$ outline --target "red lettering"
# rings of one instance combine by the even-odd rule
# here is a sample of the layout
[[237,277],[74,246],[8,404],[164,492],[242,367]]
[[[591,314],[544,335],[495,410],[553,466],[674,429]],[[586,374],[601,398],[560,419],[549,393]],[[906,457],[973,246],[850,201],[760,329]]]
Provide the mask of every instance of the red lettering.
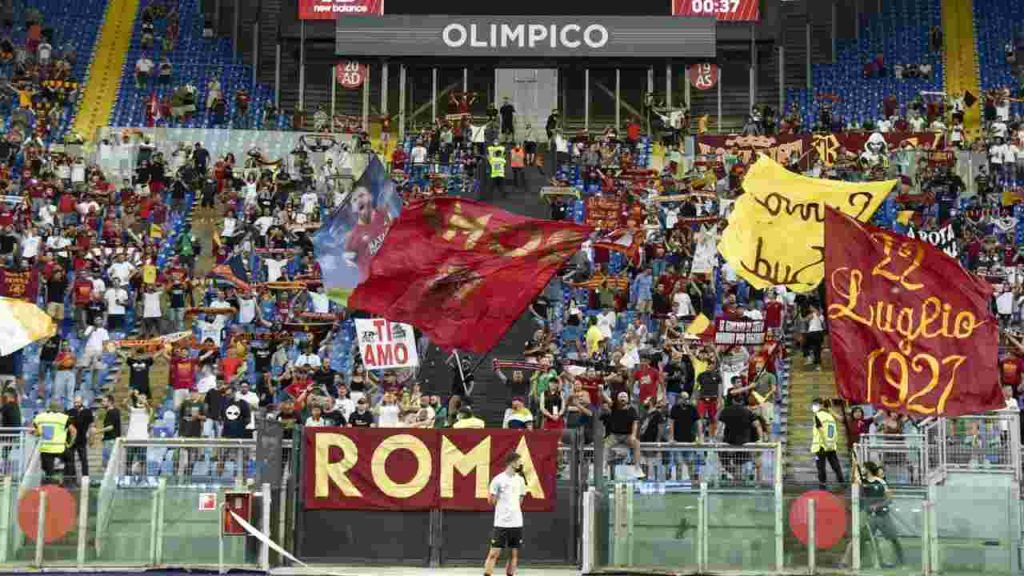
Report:
[[406,364],[409,359],[409,354],[407,348],[404,343],[399,342],[394,345],[394,351],[395,359],[396,363],[401,364]]
[[393,353],[391,345],[381,344],[377,344],[377,365],[389,365],[393,363]]
[[362,357],[364,364],[367,368],[373,367],[377,365],[377,363],[373,354],[373,347],[370,345],[366,345],[362,355]]
[[[383,319],[374,319],[373,324],[376,329],[379,342],[384,340],[384,332],[382,329],[387,323],[387,321]],[[390,335],[388,339],[390,340]]]

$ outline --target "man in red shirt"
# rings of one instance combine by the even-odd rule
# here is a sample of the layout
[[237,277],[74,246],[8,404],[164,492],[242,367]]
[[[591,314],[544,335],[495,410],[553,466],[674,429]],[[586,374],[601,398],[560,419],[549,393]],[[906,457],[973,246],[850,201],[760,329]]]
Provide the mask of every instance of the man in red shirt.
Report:
[[603,379],[598,375],[596,370],[592,367],[588,367],[585,373],[577,378],[583,389],[588,395],[590,406],[600,406],[602,402],[600,389],[603,383]]
[[92,298],[93,284],[91,278],[91,274],[84,269],[78,273],[72,286],[72,303],[74,307],[74,313],[77,329],[79,333],[84,331],[88,322],[88,316],[87,307]]
[[766,329],[771,330],[777,330],[782,328],[784,307],[781,301],[781,297],[773,291],[769,301],[765,304],[764,313],[764,320]]
[[169,364],[169,380],[173,389],[173,404],[176,411],[180,408],[181,403],[187,399],[191,390],[195,387],[195,377],[197,362],[196,358],[190,358],[188,348],[182,347],[175,350],[174,355]]
[[638,384],[638,397],[640,402],[645,403],[648,398],[656,398],[660,396],[660,391],[661,375],[659,370],[651,365],[650,358],[646,356],[641,356],[640,361],[640,366],[633,372],[633,380]]

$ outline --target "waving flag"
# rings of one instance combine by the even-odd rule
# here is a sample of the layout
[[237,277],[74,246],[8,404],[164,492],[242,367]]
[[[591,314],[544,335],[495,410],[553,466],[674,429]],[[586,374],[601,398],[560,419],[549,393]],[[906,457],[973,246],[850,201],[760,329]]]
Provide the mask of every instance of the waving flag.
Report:
[[34,304],[16,299],[0,297],[0,355],[6,356],[23,348],[36,341],[51,337],[56,333],[56,326],[51,317]]
[[825,274],[828,314],[837,385],[842,397],[854,403],[868,403],[884,409],[917,416],[954,416],[983,412],[1004,407],[998,376],[998,323],[988,308],[993,290],[986,282],[968,273],[953,259],[931,244],[859,222],[829,207],[826,213]]
[[329,216],[313,238],[315,254],[322,271],[323,279],[328,296],[334,300],[344,304],[349,294],[368,274],[372,260],[380,249],[391,225],[401,212],[402,200],[377,156],[372,156],[368,165],[344,203]]
[[349,298],[348,307],[370,312],[393,321],[410,323],[428,334],[432,341],[445,348],[485,352],[500,340],[508,328],[546,285],[566,260],[576,252],[591,230],[587,227],[518,216],[479,202],[455,198],[441,198],[417,202],[406,207],[374,259],[367,279],[358,286]]

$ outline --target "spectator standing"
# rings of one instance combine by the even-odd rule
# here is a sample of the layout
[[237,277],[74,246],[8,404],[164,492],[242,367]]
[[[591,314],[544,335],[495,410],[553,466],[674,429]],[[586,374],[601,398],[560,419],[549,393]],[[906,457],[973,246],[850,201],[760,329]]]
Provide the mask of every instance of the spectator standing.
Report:
[[173,392],[173,406],[175,410],[180,409],[181,404],[188,398],[190,391],[196,386],[197,359],[190,357],[188,348],[180,347],[175,350],[169,365],[169,379]]
[[369,409],[369,402],[367,398],[361,397],[356,403],[356,408],[349,419],[349,425],[353,427],[366,428],[374,427],[374,420],[373,415]]
[[58,403],[51,402],[47,410],[37,415],[33,421],[33,434],[39,437],[39,448],[41,465],[44,475],[43,483],[59,483],[60,479],[56,475],[56,469],[55,465],[58,458],[62,458],[75,437],[75,429],[68,415],[63,411]]
[[10,387],[3,390],[0,396],[0,428],[19,428],[23,426],[22,414],[19,402],[17,389]]
[[79,374],[80,390],[87,393],[91,399],[99,394],[99,375],[104,366],[102,360],[105,343],[111,339],[108,330],[103,327],[104,319],[102,314],[94,318],[92,325],[83,332],[83,336],[86,340],[82,355],[79,358]]
[[826,461],[832,469],[838,482],[843,483],[843,475],[837,453],[838,429],[834,417],[820,398],[815,398],[812,402],[811,409],[813,413],[813,422],[811,451],[815,458],[819,484],[821,489],[826,489]]
[[636,409],[630,405],[629,396],[627,392],[619,392],[610,410],[605,416],[606,434],[604,441],[604,448],[606,452],[617,446],[624,445],[632,450],[637,477],[644,478],[638,433],[639,425],[639,415]]
[[121,428],[122,424],[120,411],[116,406],[115,401],[113,396],[108,394],[103,396],[101,400],[101,405],[104,410],[103,425],[101,429],[103,446],[102,453],[103,465],[106,467],[116,439],[122,436]]
[[88,442],[91,436],[94,417],[91,409],[85,406],[81,396],[75,396],[72,408],[67,411],[70,425],[74,427],[76,433],[65,455],[65,475],[74,476],[75,472],[76,456],[81,463],[80,478],[89,477]]

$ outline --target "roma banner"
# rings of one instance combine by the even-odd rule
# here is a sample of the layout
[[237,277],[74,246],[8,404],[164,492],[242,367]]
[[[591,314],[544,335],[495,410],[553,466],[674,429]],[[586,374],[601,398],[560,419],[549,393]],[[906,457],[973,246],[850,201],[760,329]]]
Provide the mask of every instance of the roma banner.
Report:
[[418,365],[418,359],[414,331],[412,326],[383,319],[356,319],[355,324],[361,359],[366,369],[385,369],[414,367]]
[[875,213],[897,181],[850,183],[811,178],[794,174],[762,155],[749,171],[743,182],[744,192],[735,203],[718,246],[719,251],[737,273],[758,289],[781,285],[798,292],[809,292],[820,283],[824,274],[824,220],[826,206],[832,206],[861,221],[866,221]]
[[957,262],[930,244],[856,221],[830,208],[826,214],[826,299],[837,385],[840,395],[850,402],[867,404],[909,415],[955,416],[978,413],[1004,407],[998,373],[998,325],[988,306],[994,290],[986,282],[966,272]]
[[522,506],[525,511],[552,511],[556,500],[557,453],[560,436],[558,431],[381,429],[375,428],[306,428],[304,432],[304,504],[306,509],[423,510],[437,508],[448,510],[481,511],[490,510],[487,500],[490,481],[505,469],[504,460],[508,453],[515,451],[522,456],[527,493]]
[[348,304],[350,309],[362,310],[395,321],[412,324],[430,336],[432,341],[443,348],[468,350],[483,353],[492,348],[567,259],[577,251],[590,232],[589,227],[523,217],[471,200],[450,197],[417,201],[404,208],[372,262],[368,276],[351,295]]

